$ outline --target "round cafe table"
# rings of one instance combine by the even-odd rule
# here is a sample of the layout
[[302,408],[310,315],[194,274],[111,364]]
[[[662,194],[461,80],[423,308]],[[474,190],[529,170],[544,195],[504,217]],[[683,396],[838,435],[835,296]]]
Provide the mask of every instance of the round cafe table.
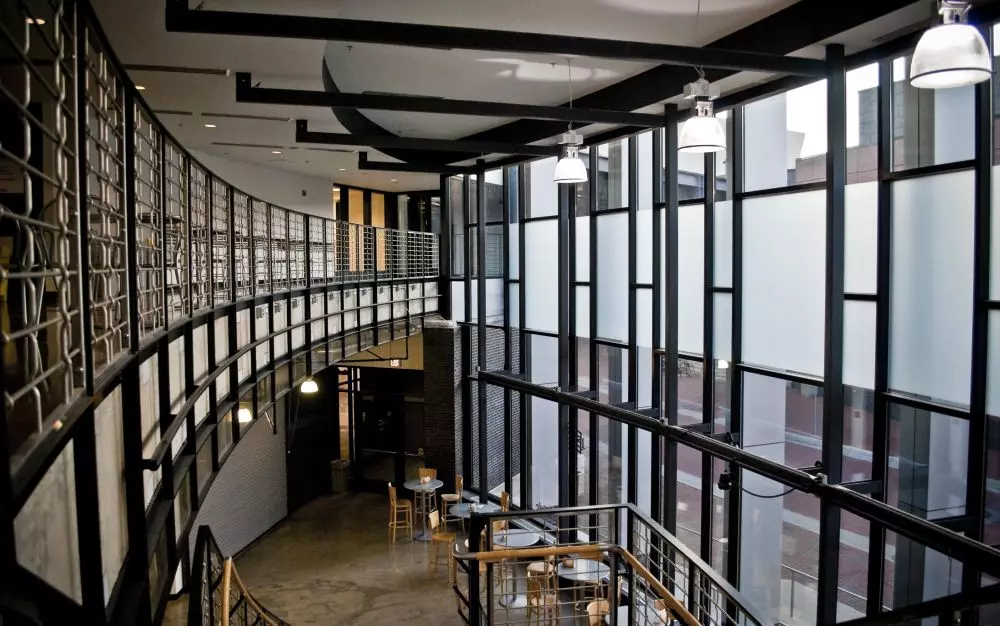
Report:
[[449,511],[450,515],[459,517],[465,519],[469,519],[473,514],[490,513],[501,511],[499,505],[490,503],[486,504],[466,503],[462,503],[449,506]]
[[[541,536],[536,532],[516,528],[498,531],[493,534],[493,549],[509,548],[513,549],[530,547],[536,544],[541,540]],[[518,593],[517,581],[520,577],[516,570],[511,572],[512,578],[510,592],[502,596],[499,601],[501,605],[510,608],[519,608],[527,606],[527,597],[522,593]],[[500,567],[521,568],[526,568],[528,564],[524,562],[516,561],[509,565],[504,565]]]
[[431,511],[435,510],[435,492],[444,485],[443,481],[436,479],[432,479],[424,484],[419,478],[406,481],[403,486],[408,489],[414,492],[415,500],[415,514],[419,516],[421,521],[421,531],[414,536],[414,540],[429,541],[431,537],[431,533],[427,530],[427,517]]
[[590,585],[599,586],[603,579],[610,576],[610,567],[604,563],[588,559],[572,558],[573,565],[568,567],[564,564],[565,560],[559,562],[557,569],[557,576],[561,579],[570,583],[573,591],[574,601],[579,601],[579,593],[581,586]]

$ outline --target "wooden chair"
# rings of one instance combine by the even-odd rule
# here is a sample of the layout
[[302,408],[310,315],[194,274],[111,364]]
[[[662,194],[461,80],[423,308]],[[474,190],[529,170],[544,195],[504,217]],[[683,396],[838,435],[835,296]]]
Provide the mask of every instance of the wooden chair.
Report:
[[587,604],[586,609],[588,617],[588,622],[589,626],[601,626],[603,623],[603,618],[610,613],[610,606],[607,600],[597,600]]
[[444,543],[446,557],[443,563],[447,566],[449,575],[449,582],[454,583],[454,574],[452,547],[457,537],[455,532],[443,530],[441,528],[440,516],[438,511],[433,511],[428,516],[429,525],[431,530],[431,544],[432,554],[428,560],[428,574],[432,569],[436,571],[437,565],[442,564],[440,556],[440,547]]
[[464,524],[464,518],[456,515],[450,515],[449,510],[451,506],[462,502],[462,494],[464,485],[463,476],[456,476],[455,481],[455,493],[443,494],[440,496],[441,502],[440,510],[442,511],[442,524],[446,529],[449,522],[458,522],[463,533],[465,529]]
[[668,624],[673,623],[674,618],[672,614],[668,609],[665,602],[659,598],[653,601],[653,607],[657,615],[663,624]]
[[408,500],[401,500],[397,498],[396,490],[390,481],[388,484],[389,502],[389,534],[390,542],[394,543],[396,539],[396,532],[398,528],[408,528],[410,532],[410,539],[413,540],[413,504]]
[[422,479],[427,478],[433,480],[437,478],[437,470],[432,468],[428,468],[419,468],[418,473],[418,477]]
[[528,571],[527,576],[527,597],[526,616],[529,624],[536,623],[554,624],[559,620],[558,593],[546,590],[546,575]]
[[557,591],[556,566],[555,556],[550,556],[542,560],[532,562],[527,565],[527,572],[533,572],[544,577],[545,587],[546,592],[553,591]]
[[505,512],[510,510],[510,495],[507,491],[502,491],[500,498],[500,503],[501,511]]

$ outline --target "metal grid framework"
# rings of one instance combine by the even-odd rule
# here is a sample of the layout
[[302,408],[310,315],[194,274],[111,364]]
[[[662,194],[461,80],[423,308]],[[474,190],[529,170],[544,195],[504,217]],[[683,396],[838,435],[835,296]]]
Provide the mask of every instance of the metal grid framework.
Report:
[[256,199],[252,199],[253,244],[254,294],[271,293],[271,242],[268,234],[270,209],[266,203]]
[[210,246],[212,238],[209,210],[210,202],[208,195],[208,178],[206,172],[198,165],[190,164],[190,240],[191,260],[190,265],[191,279],[190,283],[192,312],[202,309],[212,304],[211,248]]
[[135,188],[139,333],[139,340],[164,326],[164,219],[162,203],[162,159],[160,130],[152,124],[143,107],[137,101],[133,106],[134,132],[133,184]]
[[126,215],[124,196],[124,126],[123,89],[111,63],[89,29],[84,29],[82,47],[85,51],[85,71],[80,80],[86,106],[86,119],[82,158],[86,165],[86,193],[85,197],[89,269],[89,297],[94,367],[98,371],[129,350],[129,319],[127,285]]
[[[0,555],[5,589],[13,597],[26,599],[42,623],[133,623],[139,626],[160,622],[174,573],[182,565],[191,565],[188,536],[206,490],[235,445],[250,426],[236,422],[234,404],[240,383],[258,385],[285,372],[260,349],[275,342],[252,334],[248,345],[239,329],[241,313],[259,305],[285,312],[317,295],[327,302],[356,291],[358,272],[348,273],[350,248],[339,248],[340,234],[352,229],[359,247],[363,230],[374,238],[374,230],[276,209],[231,187],[193,160],[159,124],[110,48],[89,2],[16,0],[4,6],[0,45],[6,65],[0,70],[0,340],[4,344],[3,406],[0,408]],[[281,337],[297,377],[308,360],[316,370],[371,343],[375,333],[356,324],[344,333],[341,316],[292,322]],[[66,589],[61,578],[66,572],[39,571],[23,552],[24,527],[36,533],[73,531],[70,561],[78,567],[79,588]],[[122,497],[117,532],[101,516],[117,499],[103,500],[98,476],[120,476]],[[119,464],[111,473],[97,461],[113,421],[122,452],[99,460]],[[288,402],[287,383],[276,393],[244,396],[250,404]],[[419,317],[398,319],[396,336],[420,332]],[[280,276],[282,293],[266,280],[250,279],[257,269]],[[210,562],[205,580],[218,581],[221,560],[202,554]],[[118,563],[106,562],[106,540],[121,546]],[[221,605],[215,590],[191,605],[200,610],[207,604]],[[272,246],[269,243],[272,216],[279,216],[281,232]],[[59,501],[43,510],[31,503],[59,493]],[[186,585],[192,584],[187,566],[179,569]],[[438,297],[430,294],[425,310],[433,311]],[[420,284],[437,276],[407,276]],[[238,341],[250,351],[237,360]],[[211,464],[205,464],[200,451],[211,450]]]
[[306,257],[306,244],[304,228],[304,215],[288,211],[287,244],[288,271],[291,288],[306,287],[307,279],[305,271]]
[[211,205],[211,262],[213,279],[212,288],[215,304],[232,300],[232,285],[230,273],[232,255],[230,246],[232,229],[230,218],[231,200],[230,187],[222,181],[213,178],[211,184],[212,188]]
[[190,312],[191,308],[189,280],[189,229],[188,218],[189,214],[188,171],[187,157],[179,149],[173,141],[167,140],[165,144],[165,188],[166,208],[164,217],[165,239],[165,262],[168,323],[177,320]]
[[252,263],[251,254],[250,206],[250,200],[246,193],[234,189],[232,194],[233,210],[234,265],[235,271],[235,297],[239,299],[253,295],[251,280]]
[[326,244],[327,226],[319,219],[309,218],[309,285],[324,284],[328,278],[326,256],[330,252]]
[[[7,177],[15,193],[0,194],[0,230],[3,234],[0,257],[5,268],[2,292],[4,363],[4,414],[8,419],[6,436],[12,450],[49,428],[51,415],[72,397],[83,383],[75,374],[83,362],[77,258],[79,239],[75,128],[77,121],[74,14],[72,4],[54,3],[28,10],[21,4],[15,10],[20,27],[0,38],[2,56],[20,60],[22,72],[6,75],[0,86],[0,114],[7,120],[0,127],[0,159],[7,163]],[[45,28],[33,29],[22,26],[35,10],[46,23]]]
[[287,210],[271,206],[272,275],[272,284],[275,292],[288,290],[290,286],[289,267],[289,244]]
[[375,280],[376,274],[376,229],[370,227],[358,226],[358,235],[357,239],[360,243],[358,272],[356,278],[359,282]]

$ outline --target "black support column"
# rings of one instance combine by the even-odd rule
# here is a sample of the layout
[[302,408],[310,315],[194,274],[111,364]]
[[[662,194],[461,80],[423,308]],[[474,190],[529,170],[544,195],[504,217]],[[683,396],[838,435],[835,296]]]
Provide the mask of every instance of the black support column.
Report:
[[[477,308],[477,371],[485,371],[487,367],[486,287],[486,200],[485,161],[481,159],[476,162],[476,191],[475,198],[477,219],[476,226],[477,248],[476,252],[477,286],[476,294]],[[488,496],[488,419],[487,384],[480,378],[477,382],[477,423],[472,425],[478,431],[478,454],[479,474],[478,489],[481,501],[486,503]],[[470,268],[467,268],[467,275],[471,274]]]

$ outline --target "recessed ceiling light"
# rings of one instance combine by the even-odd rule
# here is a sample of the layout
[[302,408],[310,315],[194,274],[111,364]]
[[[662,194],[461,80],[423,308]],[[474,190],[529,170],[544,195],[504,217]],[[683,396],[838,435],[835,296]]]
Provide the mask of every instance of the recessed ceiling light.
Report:
[[346,168],[339,168],[339,171],[346,171]]
[[203,125],[206,128],[215,128],[217,127],[216,124],[207,123]]
[[146,90],[146,87],[142,85],[136,85],[136,89],[139,91],[143,91]]
[[283,153],[279,150],[272,150],[272,154],[276,154],[277,155]]
[[44,25],[47,21],[43,18],[31,17],[26,17],[26,23],[30,25]]
[[395,183],[399,181],[396,179],[390,179],[390,182]]

